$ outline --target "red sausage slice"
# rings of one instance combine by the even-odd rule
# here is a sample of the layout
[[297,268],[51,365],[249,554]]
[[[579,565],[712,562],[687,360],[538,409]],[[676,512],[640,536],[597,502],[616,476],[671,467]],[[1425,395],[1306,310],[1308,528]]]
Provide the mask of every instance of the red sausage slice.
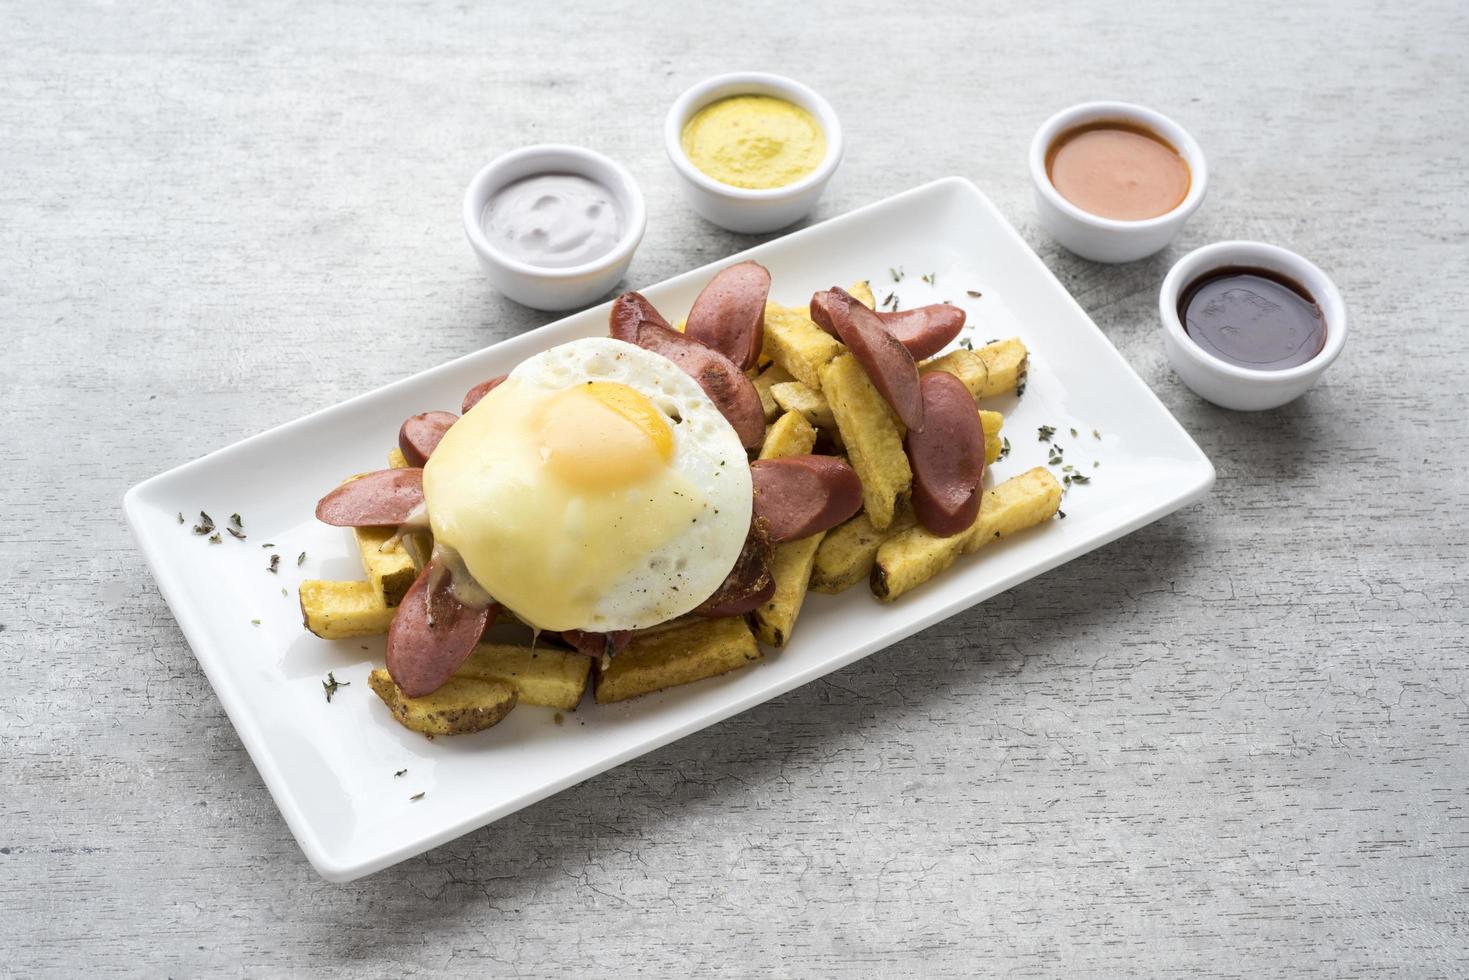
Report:
[[914,472],[912,503],[920,524],[934,534],[946,537],[960,533],[972,526],[978,514],[981,501],[980,485],[985,461],[985,435],[972,397],[959,378],[941,371],[933,371],[923,375],[920,383],[925,407],[926,426],[921,432],[909,430],[904,443]]
[[812,300],[813,317],[819,314],[827,318],[838,336],[857,358],[875,387],[909,429],[921,430],[924,425],[922,400],[918,384],[918,371],[912,355],[884,325],[874,312],[836,286],[823,293],[817,293]]
[[[894,312],[877,311],[877,315],[885,327],[904,345],[915,360],[928,358],[937,353],[958,335],[966,321],[965,310],[950,304],[932,304],[914,309]],[[830,334],[838,336],[826,308],[823,292],[814,295],[810,307],[812,320]]]
[[744,371],[758,364],[763,341],[764,313],[771,282],[769,271],[754,261],[747,261],[725,268],[714,276],[695,300],[687,318],[686,335],[723,354]]
[[466,414],[486,395],[505,380],[509,375],[502,375],[483,382],[470,389],[465,396],[461,408],[461,414]]
[[776,586],[772,572],[772,548],[762,521],[752,518],[751,528],[741,552],[726,579],[713,594],[694,610],[696,614],[711,618],[738,616],[752,611],[773,598]]
[[422,467],[450,427],[458,420],[459,416],[449,412],[435,411],[415,415],[406,420],[401,427],[398,438],[399,448],[410,467]]
[[402,524],[424,500],[421,468],[396,468],[372,472],[343,484],[322,498],[316,508],[316,517],[328,525],[347,527],[392,526]]
[[756,461],[750,465],[754,487],[754,513],[765,522],[770,540],[775,544],[795,540],[833,527],[851,517],[862,505],[862,485],[854,470],[844,462],[828,456],[807,455]]
[[695,380],[725,416],[746,448],[758,447],[764,439],[764,412],[758,395],[749,378],[727,357],[672,329],[644,297],[635,292],[624,294],[614,301],[610,316],[610,335],[666,357]]
[[966,321],[966,314],[963,309],[949,304],[932,304],[915,309],[877,314],[886,328],[904,345],[915,360],[928,358],[936,354],[959,334]]
[[640,332],[644,325],[651,325],[671,330],[671,326],[652,304],[642,294],[635,292],[628,292],[618,296],[610,310],[609,319],[609,333],[612,338],[637,345]]
[[609,633],[593,632],[578,630],[564,630],[560,635],[564,641],[586,656],[596,659],[606,656],[614,656],[625,648],[633,635],[632,631],[614,631]]
[[469,655],[499,611],[494,603],[480,609],[462,604],[451,592],[451,572],[437,561],[430,561],[405,594],[389,628],[386,651],[386,666],[394,681],[406,697],[420,697],[431,693],[444,684]]

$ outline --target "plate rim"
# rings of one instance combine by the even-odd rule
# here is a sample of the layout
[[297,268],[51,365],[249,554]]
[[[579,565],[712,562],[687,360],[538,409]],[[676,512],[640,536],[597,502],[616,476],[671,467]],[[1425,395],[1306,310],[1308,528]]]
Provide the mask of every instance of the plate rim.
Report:
[[338,883],[369,875],[455,839],[622,764],[741,713],[905,639],[1013,587],[1127,535],[1204,497],[1215,482],[1216,470],[1204,451],[1014,226],[974,182],[958,175],[928,182],[693,268],[642,288],[656,292],[779,244],[790,245],[837,223],[851,222],[875,210],[891,208],[911,198],[946,192],[968,194],[995,219],[1008,243],[1048,280],[1104,343],[1109,355],[1196,456],[1180,470],[1180,489],[1132,518],[1088,535],[1052,556],[1005,574],[993,587],[961,595],[934,610],[845,648],[839,655],[802,670],[769,689],[755,690],[662,733],[543,783],[530,792],[469,815],[365,859],[344,858],[326,848],[278,766],[268,759],[264,738],[240,690],[215,676],[213,651],[201,655],[200,646],[208,647],[202,622],[190,605],[177,603],[181,573],[166,562],[160,538],[142,525],[146,497],[157,487],[253,445],[350,410],[357,404],[415,382],[420,376],[477,358],[494,349],[514,354],[515,348],[536,346],[537,335],[570,319],[609,310],[612,300],[570,313],[520,334],[458,356],[233,442],[138,482],[122,495],[125,518],[165,601],[279,811],[308,860],[323,878]]

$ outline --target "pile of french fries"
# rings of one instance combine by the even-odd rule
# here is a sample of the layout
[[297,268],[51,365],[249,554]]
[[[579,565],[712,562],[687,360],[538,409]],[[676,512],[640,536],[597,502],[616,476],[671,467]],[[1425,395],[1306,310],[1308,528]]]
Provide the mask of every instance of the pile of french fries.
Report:
[[[807,591],[838,594],[866,579],[876,598],[889,603],[946,570],[961,556],[1054,517],[1063,491],[1051,472],[1039,466],[986,490],[976,521],[969,529],[951,537],[938,537],[918,525],[908,501],[913,476],[903,445],[903,427],[846,347],[811,321],[805,308],[767,304],[762,360],[751,376],[766,413],[767,429],[759,459],[809,454],[820,440],[846,458],[863,482],[863,509],[841,526],[775,547],[773,566],[776,590],[771,600],[744,618],[706,619],[690,616],[635,635],[623,651],[596,664],[584,654],[538,645],[480,644],[450,682],[426,697],[404,698],[384,669],[375,670],[368,681],[399,722],[430,736],[477,731],[495,724],[518,703],[573,711],[591,682],[598,703],[610,703],[723,674],[763,659],[762,645],[777,649],[788,645]],[[411,556],[389,529],[361,528],[355,530],[365,581],[306,581],[299,591],[306,629],[326,639],[386,634],[397,605],[418,574]],[[979,407],[982,401],[1012,392],[1025,376],[1029,356],[1021,341],[1012,337],[974,350],[958,349],[920,363],[920,371],[946,371],[962,381],[975,400],[985,435],[986,464],[994,462],[1001,450],[1002,415]],[[871,308],[874,296],[864,281],[848,291]],[[407,465],[396,447],[388,454],[391,467]]]

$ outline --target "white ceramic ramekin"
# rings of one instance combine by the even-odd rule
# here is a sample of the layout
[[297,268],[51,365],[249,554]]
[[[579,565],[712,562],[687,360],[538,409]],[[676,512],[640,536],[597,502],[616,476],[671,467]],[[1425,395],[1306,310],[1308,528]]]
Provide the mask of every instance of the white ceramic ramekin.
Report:
[[[463,203],[463,221],[466,234],[490,282],[510,299],[535,309],[561,311],[586,305],[606,295],[624,275],[647,227],[644,197],[629,172],[610,158],[588,149],[567,145],[543,144],[513,150],[488,163],[470,182]],[[520,260],[494,247],[483,233],[482,215],[492,196],[506,185],[526,177],[551,173],[580,175],[608,188],[616,200],[623,220],[623,232],[611,251],[587,264],[562,268],[539,267]]]
[[[787,226],[810,214],[843,156],[844,144],[840,122],[830,104],[811,88],[781,75],[759,72],[740,72],[714,76],[690,88],[675,101],[666,117],[664,131],[665,147],[690,206],[704,218],[731,231],[742,233],[767,233]],[[769,95],[789,101],[811,113],[822,128],[828,145],[825,157],[813,172],[790,185],[769,189],[744,189],[725,184],[703,173],[689,161],[681,146],[683,127],[696,112],[715,101],[737,95]]]
[[[1029,150],[1029,166],[1034,185],[1034,202],[1042,227],[1064,247],[1083,258],[1103,263],[1120,263],[1141,259],[1165,248],[1203,201],[1208,179],[1207,165],[1201,149],[1189,133],[1171,119],[1145,107],[1123,102],[1090,102],[1073,106],[1050,117],[1036,132]],[[1127,122],[1148,128],[1169,142],[1190,166],[1191,185],[1183,201],[1168,213],[1149,219],[1129,221],[1099,217],[1076,206],[1061,195],[1047,175],[1046,155],[1055,140],[1066,131],[1088,123],[1113,120]]]
[[[1177,375],[1197,394],[1220,407],[1249,411],[1276,408],[1304,394],[1342,352],[1348,333],[1347,316],[1342,298],[1334,283],[1320,268],[1295,253],[1276,246],[1251,241],[1226,241],[1202,247],[1181,258],[1166,275],[1160,291],[1159,308],[1166,353]],[[1216,269],[1235,266],[1256,267],[1279,273],[1303,285],[1320,307],[1327,326],[1323,349],[1307,363],[1282,370],[1260,370],[1243,367],[1218,359],[1188,337],[1178,311],[1179,296],[1192,282]]]

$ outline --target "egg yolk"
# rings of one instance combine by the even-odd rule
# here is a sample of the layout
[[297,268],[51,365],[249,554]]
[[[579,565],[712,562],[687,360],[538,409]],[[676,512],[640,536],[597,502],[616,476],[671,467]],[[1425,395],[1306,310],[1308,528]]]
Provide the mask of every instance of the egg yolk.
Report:
[[559,392],[541,407],[534,422],[542,460],[555,476],[578,489],[595,491],[615,489],[644,481],[666,467],[672,459],[674,448],[672,430],[665,415],[637,390],[619,383],[591,381]]

